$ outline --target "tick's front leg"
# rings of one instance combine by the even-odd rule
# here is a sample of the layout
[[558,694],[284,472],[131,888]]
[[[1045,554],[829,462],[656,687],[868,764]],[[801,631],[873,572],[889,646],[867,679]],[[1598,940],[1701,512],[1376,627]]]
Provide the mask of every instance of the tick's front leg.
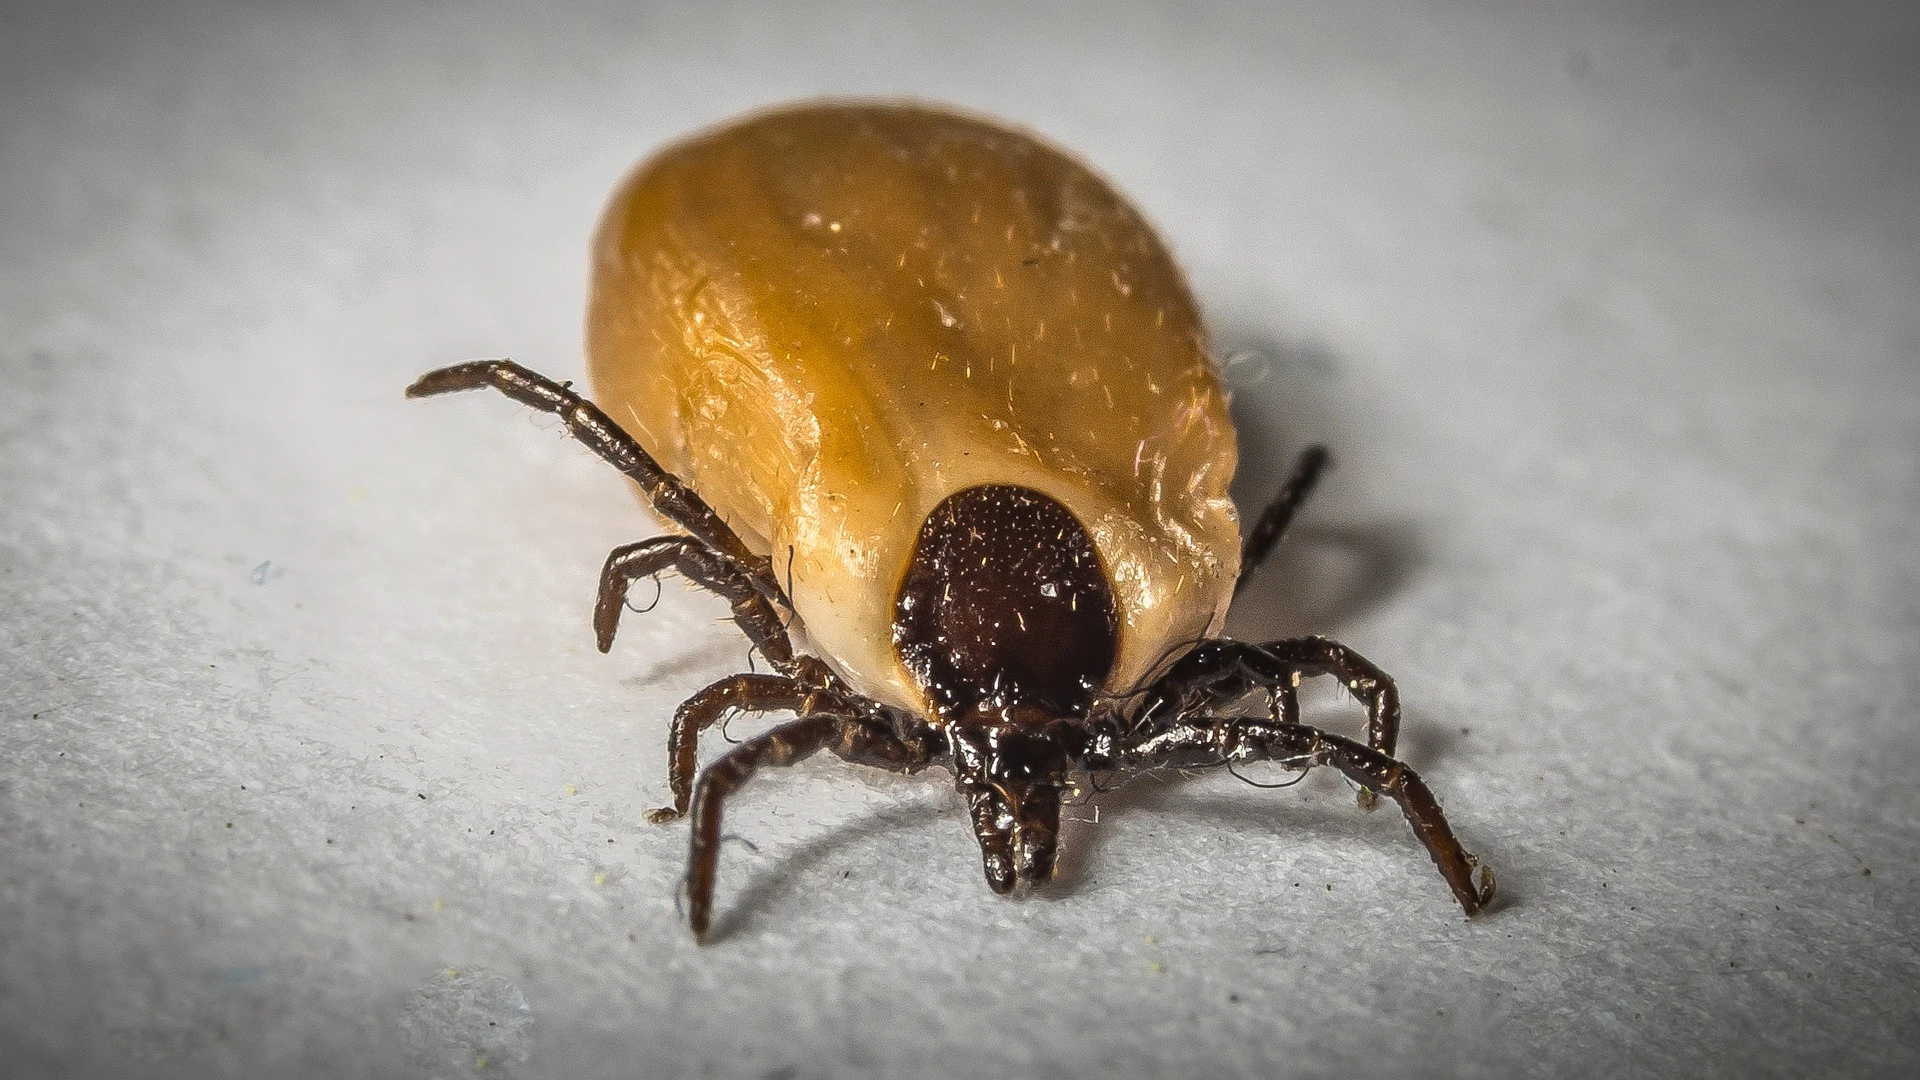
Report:
[[1169,765],[1201,765],[1220,761],[1278,761],[1296,769],[1324,765],[1336,768],[1355,784],[1393,798],[1467,915],[1476,915],[1492,900],[1495,890],[1494,874],[1461,846],[1432,793],[1412,769],[1377,750],[1303,724],[1239,717],[1206,717],[1175,722],[1143,736],[1121,752],[1120,759],[1128,768],[1143,769]]
[[[1390,758],[1396,749],[1402,711],[1395,682],[1383,670],[1350,648],[1324,637],[1306,637],[1255,644],[1223,639],[1205,641],[1187,653],[1147,694],[1144,718],[1150,726],[1174,717],[1206,713],[1227,707],[1251,689],[1266,691],[1271,704],[1270,719],[1282,725],[1299,720],[1297,688],[1303,678],[1332,675],[1367,709],[1366,743],[1372,750]],[[1360,806],[1369,810],[1374,804],[1374,789],[1363,786],[1359,794]]]
[[849,761],[905,772],[918,771],[933,760],[928,743],[904,741],[880,726],[856,716],[830,713],[802,716],[737,745],[702,773],[693,794],[687,894],[689,926],[697,940],[704,941],[709,928],[720,844],[722,812],[725,800],[763,766],[790,766],[826,748]]
[[831,715],[813,715],[790,721],[735,747],[701,774],[693,799],[687,888],[688,922],[695,939],[704,942],[709,926],[720,844],[720,831],[724,801],[764,766],[790,766],[825,748],[837,733],[842,719]]
[[676,710],[668,736],[669,782],[674,804],[648,811],[648,821],[659,824],[677,819],[688,812],[697,762],[699,735],[731,710],[760,713],[787,710],[810,713],[816,710],[805,708],[812,692],[783,675],[738,674],[715,682],[690,697]]

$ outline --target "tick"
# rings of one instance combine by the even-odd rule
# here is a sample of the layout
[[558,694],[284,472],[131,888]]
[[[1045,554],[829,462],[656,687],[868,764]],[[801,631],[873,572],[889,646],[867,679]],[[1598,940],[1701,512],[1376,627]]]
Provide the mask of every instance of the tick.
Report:
[[[1329,765],[1358,785],[1363,806],[1381,792],[1397,803],[1467,915],[1491,900],[1495,880],[1457,841],[1427,785],[1393,756],[1401,717],[1394,681],[1357,653],[1321,636],[1249,644],[1216,636],[1231,600],[1283,533],[1329,459],[1312,447],[1243,539],[1227,489],[1236,465],[1235,435],[1194,298],[1158,235],[1115,189],[1056,147],[990,121],[921,105],[822,103],[760,113],[689,138],[647,160],[614,195],[594,239],[586,349],[597,406],[570,388],[505,360],[461,364],[422,375],[408,397],[487,387],[562,418],[570,434],[632,479],[653,511],[677,531],[613,550],[602,571],[593,623],[601,652],[610,649],[631,584],[673,570],[728,600],[736,623],[774,671],[730,676],[695,693],[674,714],[668,741],[672,805],[649,814],[655,822],[692,814],[686,916],[697,939],[709,930],[724,803],[757,771],[829,750],[850,762],[907,773],[944,766],[968,805],[989,888],[1000,894],[1052,876],[1063,793],[1081,776],[1264,760],[1298,771]],[[1301,723],[1297,686],[1329,674],[1367,709],[1363,741]],[[797,716],[729,750],[695,778],[700,733],[734,710]]]

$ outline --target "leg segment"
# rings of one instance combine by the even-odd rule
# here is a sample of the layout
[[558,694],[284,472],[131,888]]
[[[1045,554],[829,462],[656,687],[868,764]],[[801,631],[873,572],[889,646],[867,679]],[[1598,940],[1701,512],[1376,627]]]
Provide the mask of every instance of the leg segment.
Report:
[[[860,711],[861,700],[843,691],[829,669],[813,657],[797,657],[790,675],[741,674],[722,679],[702,689],[682,703],[673,717],[668,740],[670,788],[674,805],[648,811],[648,821],[659,825],[687,814],[697,763],[698,740],[701,734],[731,710],[760,713],[790,710],[800,716],[818,713],[853,714]],[[848,761],[910,772],[929,763],[936,751],[927,747],[925,738],[909,734],[910,743],[890,734],[881,742],[867,737],[871,724],[848,725],[835,751]]]
[[659,825],[685,815],[689,806],[697,762],[698,736],[730,710],[765,712],[789,710],[804,714],[814,712],[813,699],[817,691],[810,691],[786,676],[741,674],[715,682],[688,698],[675,712],[668,739],[670,788],[674,805],[648,811],[648,820]]
[[1305,725],[1246,718],[1210,718],[1176,723],[1136,741],[1123,752],[1123,761],[1132,768],[1207,764],[1220,760],[1276,760],[1300,769],[1329,764],[1363,788],[1383,792],[1397,803],[1467,915],[1477,914],[1495,895],[1494,875],[1459,845],[1436,799],[1414,771],[1382,752]]
[[708,929],[719,854],[722,803],[762,766],[789,766],[808,757],[825,747],[839,730],[840,718],[829,715],[816,715],[793,720],[736,747],[701,774],[693,803],[687,891],[689,925],[696,939],[703,940]]
[[[1353,697],[1367,707],[1366,745],[1388,757],[1396,751],[1401,715],[1398,691],[1391,677],[1361,655],[1335,641],[1320,636],[1272,641],[1258,645],[1221,639],[1207,641],[1189,651],[1147,695],[1141,716],[1150,726],[1156,717],[1189,715],[1225,707],[1255,687],[1268,691],[1271,720],[1292,724],[1299,720],[1297,689],[1300,679],[1328,674],[1338,679]],[[1371,789],[1361,790],[1361,806],[1372,807]]]
[[699,495],[662,467],[634,439],[601,410],[569,387],[507,360],[485,360],[447,367],[426,373],[406,389],[406,397],[415,398],[492,386],[519,403],[562,417],[571,435],[637,483],[653,509],[714,549],[750,569],[763,596],[784,603],[784,595],[765,560],[756,558],[727,524]]
[[881,728],[849,716],[817,713],[785,723],[732,749],[703,773],[693,794],[691,834],[687,888],[689,926],[697,940],[703,940],[709,928],[720,841],[723,803],[762,766],[789,766],[827,748],[856,763],[913,771],[931,762],[920,748],[903,742]]
[[1304,450],[1296,460],[1291,474],[1273,501],[1259,517],[1243,543],[1240,572],[1235,589],[1236,594],[1246,587],[1254,570],[1262,563],[1283,535],[1290,522],[1312,491],[1320,475],[1330,461],[1330,454],[1323,445],[1313,445]]
[[1369,660],[1340,643],[1324,637],[1312,636],[1264,642],[1260,647],[1290,669],[1295,676],[1290,685],[1297,686],[1297,678],[1329,675],[1339,680],[1352,696],[1367,708],[1366,744],[1373,750],[1390,757],[1395,753],[1401,720],[1401,708],[1396,684],[1393,679]]
[[696,538],[658,537],[617,548],[609,555],[602,572],[594,619],[598,650],[609,652],[632,582],[672,569],[730,601],[734,620],[751,641],[777,670],[790,673],[795,658],[788,633],[773,605],[759,589],[751,569]]

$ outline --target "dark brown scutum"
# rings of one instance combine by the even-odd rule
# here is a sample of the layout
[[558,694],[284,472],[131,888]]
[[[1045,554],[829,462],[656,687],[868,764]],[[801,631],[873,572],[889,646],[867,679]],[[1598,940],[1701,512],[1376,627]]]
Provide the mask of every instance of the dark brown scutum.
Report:
[[1119,626],[1113,592],[1090,536],[1065,507],[1041,493],[1017,486],[984,485],[957,492],[938,505],[923,523],[908,570],[896,594],[893,641],[902,662],[941,715],[953,720],[1006,718],[1017,705],[1034,715],[1083,716],[1113,666],[1118,650]]

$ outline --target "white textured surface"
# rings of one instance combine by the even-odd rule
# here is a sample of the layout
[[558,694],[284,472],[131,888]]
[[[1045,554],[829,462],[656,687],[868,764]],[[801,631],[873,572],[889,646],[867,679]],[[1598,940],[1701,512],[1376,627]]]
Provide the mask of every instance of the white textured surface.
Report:
[[[1912,785],[1920,766],[1920,170],[1913,20],[1887,9],[1390,3],[906,12],[687,4],[597,12],[302,4],[8,9],[0,25],[0,1072],[10,1076],[1031,1076],[1443,1074],[1908,1075],[1920,1064],[1920,820]],[[1225,346],[1264,352],[1268,378],[1240,377],[1247,501],[1266,495],[1291,449],[1327,436],[1342,458],[1300,537],[1234,621],[1241,636],[1333,632],[1398,674],[1410,708],[1405,751],[1500,878],[1506,904],[1469,925],[1395,814],[1359,815],[1332,777],[1269,793],[1215,775],[1104,796],[1098,828],[1076,827],[1063,888],[1021,903],[989,895],[958,802],[941,779],[863,774],[828,758],[758,781],[738,803],[722,876],[722,942],[695,950],[673,914],[686,833],[640,819],[664,794],[664,721],[679,697],[744,660],[718,604],[676,588],[603,659],[586,619],[600,556],[648,528],[611,472],[501,400],[402,401],[399,388],[427,366],[498,353],[575,376],[586,233],[615,178],[661,140],[759,103],[823,92],[910,93],[1007,115],[1074,147],[1139,199],[1187,263]]]

